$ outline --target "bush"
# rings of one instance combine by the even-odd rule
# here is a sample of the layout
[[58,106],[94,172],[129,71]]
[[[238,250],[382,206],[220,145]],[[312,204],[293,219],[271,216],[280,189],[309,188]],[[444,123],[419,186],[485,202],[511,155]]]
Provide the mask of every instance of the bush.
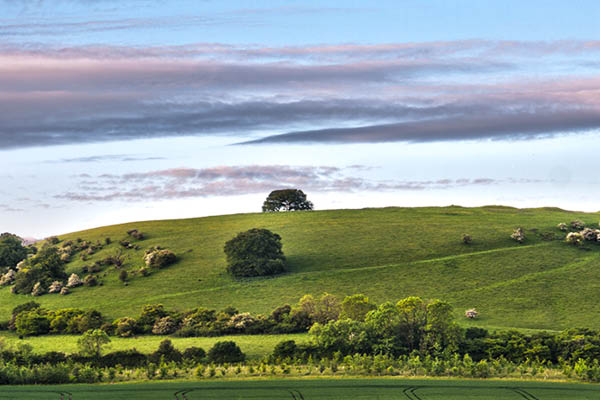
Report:
[[69,288],[72,288],[83,285],[83,281],[81,280],[77,274],[73,273],[69,276],[69,278],[66,286]]
[[462,240],[464,244],[468,244],[472,243],[472,239],[471,235],[467,234],[463,234],[462,239]]
[[570,224],[571,228],[575,230],[581,230],[585,227],[585,223],[580,220],[573,220],[575,221],[571,221]]
[[156,268],[163,268],[174,263],[177,258],[175,254],[171,250],[153,248],[147,251],[144,260],[147,267]]
[[115,320],[113,324],[115,327],[115,334],[122,337],[129,337],[133,336],[137,333],[136,326],[137,325],[135,319],[126,317]]
[[525,240],[525,235],[523,230],[520,226],[519,228],[515,229],[511,235],[511,238],[519,243],[523,243]]
[[182,355],[183,359],[192,361],[196,363],[198,363],[202,361],[206,358],[206,353],[203,348],[195,347],[190,347],[185,349]]
[[119,274],[119,280],[123,282],[126,282],[128,278],[128,274],[127,271],[123,270],[121,270]]
[[277,234],[265,229],[259,229],[255,228],[239,234],[225,244],[224,251],[226,255],[228,264],[227,271],[236,277],[248,277],[270,275],[277,274],[283,272],[285,268],[285,257],[282,251],[281,237]]
[[31,335],[41,335],[49,333],[50,329],[50,319],[46,311],[39,308],[37,308],[30,311],[23,311],[16,316],[15,323],[16,330],[18,335],[26,336]]
[[274,349],[273,353],[273,357],[276,359],[294,358],[297,351],[297,346],[294,340],[289,340],[287,341],[283,341],[277,344]]
[[558,229],[564,232],[566,232],[568,229],[568,225],[565,223],[559,223],[557,226]]
[[89,275],[85,277],[84,282],[85,285],[90,287],[98,285],[98,277],[95,275]]
[[583,236],[581,233],[577,232],[570,232],[566,237],[565,241],[568,243],[576,246],[582,244],[583,240]]
[[224,341],[222,342],[218,342],[209,350],[208,355],[208,361],[219,364],[230,363],[243,362],[246,357],[245,355],[237,345],[234,341]]
[[150,362],[158,363],[164,361],[170,362],[171,361],[178,362],[182,360],[182,356],[181,352],[174,347],[169,339],[165,339],[159,344],[159,348],[153,353],[149,357]]
[[171,316],[167,316],[157,320],[154,325],[152,329],[152,333],[158,335],[168,335],[174,333],[178,327],[176,322]]
[[114,367],[118,365],[127,368],[132,368],[144,366],[147,362],[148,358],[145,354],[141,353],[134,348],[128,350],[112,352],[102,356],[99,362],[99,366],[104,367]]

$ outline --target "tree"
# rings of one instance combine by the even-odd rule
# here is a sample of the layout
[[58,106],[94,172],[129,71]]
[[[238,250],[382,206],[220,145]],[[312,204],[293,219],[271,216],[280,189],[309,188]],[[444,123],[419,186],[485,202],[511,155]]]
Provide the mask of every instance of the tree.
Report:
[[228,264],[227,271],[236,277],[247,277],[271,275],[283,272],[285,268],[285,257],[282,251],[281,236],[266,229],[253,228],[245,232],[240,233],[225,244],[224,249]]
[[232,341],[225,341],[221,342],[217,342],[208,352],[208,357],[209,361],[217,364],[241,362],[245,360],[245,355],[236,343]]
[[307,200],[307,197],[302,190],[296,189],[283,189],[281,190],[275,190],[271,192],[263,204],[262,209],[263,212],[292,211],[313,210],[313,203]]
[[27,257],[28,251],[22,244],[22,240],[16,235],[9,233],[2,233],[0,236],[0,269],[8,268],[10,269],[14,269],[18,263]]
[[77,343],[81,354],[94,357],[99,358],[101,354],[102,347],[111,342],[111,341],[107,334],[103,330],[99,329],[87,330],[79,339]]
[[356,294],[354,295],[348,296],[343,300],[342,305],[342,309],[340,319],[348,318],[357,321],[364,321],[366,316],[368,312],[373,310],[377,308],[377,306],[369,301],[368,297],[362,294]]
[[64,261],[61,260],[57,247],[46,247],[39,252],[33,257],[26,260],[26,265],[22,267],[16,275],[15,282],[14,292],[19,293],[28,294],[32,292],[34,285],[39,282],[42,288],[48,288],[54,280],[62,281],[67,278],[65,271]]

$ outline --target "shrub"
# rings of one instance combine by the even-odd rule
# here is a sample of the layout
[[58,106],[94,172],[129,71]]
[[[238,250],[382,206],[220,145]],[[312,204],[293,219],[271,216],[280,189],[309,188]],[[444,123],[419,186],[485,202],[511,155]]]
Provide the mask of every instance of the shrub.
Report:
[[125,317],[116,320],[113,324],[115,327],[115,334],[122,337],[130,337],[135,335],[136,331],[136,322],[134,318]]
[[273,353],[273,357],[276,359],[294,358],[297,351],[297,346],[294,340],[289,340],[287,341],[283,341],[277,344],[274,349]]
[[169,362],[171,361],[178,362],[182,360],[182,356],[181,352],[174,347],[169,339],[164,339],[166,340],[161,341],[157,350],[149,356],[149,361],[157,363],[163,360]]
[[565,232],[568,230],[568,225],[565,223],[559,223],[557,226],[558,229]]
[[577,232],[570,232],[566,237],[565,241],[568,243],[576,246],[582,244],[583,240],[583,236],[581,233]]
[[47,237],[47,242],[52,245],[55,245],[59,243],[60,241],[60,239],[56,236],[52,236],[48,238]]
[[63,287],[63,283],[59,281],[53,281],[48,290],[48,293],[60,293]]
[[156,268],[163,268],[175,262],[177,258],[175,254],[171,250],[153,248],[147,251],[144,260],[147,267]]
[[171,316],[167,316],[157,320],[154,325],[152,329],[152,333],[158,335],[166,335],[174,333],[178,327],[176,322]]
[[98,364],[103,367],[113,367],[119,365],[126,368],[131,368],[140,367],[146,364],[148,360],[148,358],[145,354],[141,353],[134,348],[127,350],[112,352],[102,356]]
[[470,319],[475,319],[478,315],[478,313],[475,308],[473,308],[465,311],[465,317],[469,318]]
[[95,275],[89,275],[85,277],[84,282],[85,285],[90,287],[98,285],[98,277]]
[[600,233],[600,230],[596,230],[589,228],[584,228],[580,233],[585,241],[597,241]]
[[182,355],[183,359],[188,360],[190,360],[196,363],[198,363],[205,359],[206,355],[206,353],[204,349],[197,347],[190,347],[185,349]]
[[16,316],[15,323],[16,330],[18,335],[26,336],[29,335],[40,335],[49,333],[50,329],[50,319],[46,311],[39,308],[28,311],[23,311]]
[[462,240],[464,244],[468,244],[472,243],[472,239],[471,235],[467,234],[463,234],[462,239]]
[[585,227],[585,223],[583,221],[579,220],[573,220],[575,221],[571,221],[570,224],[571,228],[577,230],[581,230]]
[[31,291],[32,296],[40,296],[44,294],[45,292],[45,290],[42,285],[41,282],[37,282],[33,287],[32,292]]
[[60,292],[60,295],[66,295],[70,293],[70,292],[69,288],[65,286],[65,287],[62,288]]
[[0,286],[6,286],[11,284],[15,281],[16,274],[15,270],[11,269],[9,269],[0,279]]
[[511,235],[511,238],[519,243],[523,243],[525,240],[525,235],[523,229],[520,227],[516,228]]
[[83,285],[83,283],[82,281],[77,274],[73,273],[69,276],[69,278],[66,286],[70,288],[72,288]]
[[208,355],[208,361],[219,364],[228,363],[244,362],[246,356],[237,345],[234,341],[224,341],[222,342],[218,342],[209,350]]
[[128,278],[128,274],[127,271],[123,270],[121,270],[119,274],[119,280],[123,282],[126,282]]
[[143,267],[139,269],[139,273],[144,277],[146,277],[150,275],[150,270],[147,268]]
[[285,268],[285,257],[282,251],[281,237],[277,234],[265,229],[259,229],[255,228],[241,233],[226,243],[224,249],[227,259],[228,264],[227,271],[236,277],[248,277],[270,275],[277,274],[283,272]]

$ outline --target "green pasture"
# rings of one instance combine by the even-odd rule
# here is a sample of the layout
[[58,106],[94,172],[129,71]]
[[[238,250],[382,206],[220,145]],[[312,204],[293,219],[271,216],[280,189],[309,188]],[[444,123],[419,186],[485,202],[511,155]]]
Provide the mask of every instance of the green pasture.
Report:
[[[293,340],[298,343],[302,343],[308,340],[308,334],[286,334],[284,335],[243,335],[212,337],[180,338],[161,336],[140,336],[132,338],[111,337],[111,343],[105,347],[104,353],[135,348],[140,352],[148,354],[156,351],[161,341],[168,338],[176,348],[182,351],[189,347],[200,347],[207,351],[217,342],[231,340],[236,342],[249,359],[258,359],[273,352],[274,347],[282,340]],[[58,351],[69,354],[78,352],[77,340],[80,336],[74,335],[49,335],[19,339],[15,334],[7,332],[0,332],[0,337],[4,337],[7,345],[15,347],[19,344],[28,344],[32,346],[34,353],[45,353],[51,351]]]
[[[141,222],[110,226],[58,236],[64,240],[82,239],[95,241],[110,237],[114,242],[84,262],[76,255],[68,265],[68,272],[80,272],[81,268],[118,251],[120,239],[128,238],[126,231],[134,228],[146,233],[148,239],[138,242],[140,250],[125,250],[125,268],[131,277],[127,286],[118,280],[118,271],[111,266],[100,274],[102,286],[76,288],[69,296],[45,295],[34,299],[50,309],[71,307],[96,308],[110,319],[126,316],[136,317],[144,304],[163,303],[167,308],[183,310],[200,306],[219,309],[231,305],[242,311],[265,314],[284,303],[295,304],[303,294],[319,295],[326,291],[342,297],[362,292],[377,302],[394,301],[411,295],[447,300],[455,306],[457,317],[461,317],[466,308],[476,307],[481,317],[475,321],[460,320],[462,324],[493,328],[516,328],[560,330],[571,327],[600,328],[595,298],[600,284],[600,245],[592,244],[580,249],[568,245],[562,240],[565,234],[556,228],[557,223],[581,219],[590,226],[598,226],[600,214],[562,211],[558,209],[520,209],[496,206],[474,208],[452,207],[395,208],[231,215],[191,219]],[[278,277],[237,280],[225,273],[224,243],[238,233],[254,227],[267,228],[281,235],[284,250],[289,262],[289,272]],[[134,274],[143,264],[143,249],[158,245],[173,250],[179,257],[179,262],[147,277]],[[0,321],[8,319],[11,308],[34,298],[24,295],[12,295],[8,287],[0,289]],[[518,225],[524,228],[527,239],[524,244],[518,244],[509,237]],[[473,243],[465,246],[461,239],[464,232],[473,236]]]
[[595,385],[529,382],[495,381],[387,379],[378,379],[316,379],[294,380],[174,382],[102,385],[11,386],[1,387],[0,399],[21,399],[25,400],[50,399],[82,399],[91,400],[100,399],[123,400],[128,399],[153,400],[176,399],[183,400],[218,399],[222,400],[239,399],[306,400],[363,399],[395,400],[399,399],[420,400],[563,400],[569,399],[588,400],[600,399],[600,386]]

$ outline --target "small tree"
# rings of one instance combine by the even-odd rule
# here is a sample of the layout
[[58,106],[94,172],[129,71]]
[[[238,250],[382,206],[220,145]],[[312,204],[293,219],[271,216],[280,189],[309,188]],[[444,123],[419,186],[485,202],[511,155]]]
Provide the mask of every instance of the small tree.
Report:
[[128,274],[127,271],[123,270],[121,270],[119,274],[119,280],[123,282],[126,282],[128,278]]
[[217,342],[208,352],[208,357],[209,361],[217,364],[241,362],[245,360],[245,355],[236,343],[232,341],[225,341],[221,342]]
[[271,275],[283,272],[285,267],[285,257],[282,251],[281,237],[277,234],[265,229],[259,229],[255,228],[239,234],[225,244],[224,251],[226,255],[228,264],[227,271],[236,277],[246,277]]
[[511,235],[511,238],[519,243],[523,243],[525,240],[525,235],[523,229],[520,227],[516,228]]
[[91,329],[87,331],[79,338],[77,343],[80,353],[87,356],[92,356],[98,358],[101,356],[102,347],[111,342],[111,341],[106,332],[100,329]]
[[283,189],[281,190],[275,190],[271,192],[263,204],[262,209],[263,212],[292,211],[313,210],[313,203],[307,200],[307,197],[302,190],[296,189]]

